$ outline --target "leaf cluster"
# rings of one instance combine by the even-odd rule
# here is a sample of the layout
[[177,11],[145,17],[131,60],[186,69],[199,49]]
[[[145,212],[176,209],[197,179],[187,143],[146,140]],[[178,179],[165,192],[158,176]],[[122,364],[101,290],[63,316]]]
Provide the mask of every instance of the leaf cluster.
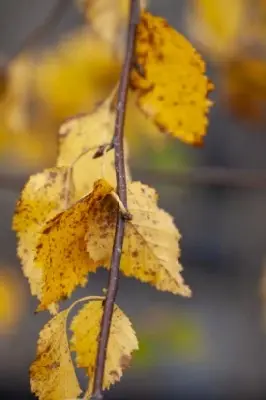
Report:
[[[67,120],[59,130],[59,148],[56,166],[31,176],[21,193],[13,219],[13,229],[17,232],[18,252],[24,273],[30,283],[31,293],[39,299],[38,311],[47,310],[56,315],[46,324],[40,333],[37,350],[37,357],[30,369],[32,391],[42,400],[57,400],[77,397],[80,392],[69,350],[76,352],[77,367],[85,368],[90,378],[87,395],[91,394],[100,324],[103,310],[103,298],[86,298],[78,301],[89,300],[71,322],[72,335],[69,349],[66,328],[67,317],[74,304],[68,309],[58,313],[58,303],[71,295],[76,288],[86,284],[91,273],[95,273],[101,266],[110,269],[117,216],[118,212],[129,212],[133,219],[126,221],[125,234],[120,267],[123,274],[149,284],[160,290],[188,297],[192,294],[181,275],[182,267],[180,263],[180,234],[171,216],[157,205],[158,196],[155,190],[140,182],[132,181],[128,165],[126,167],[128,211],[124,207],[116,192],[116,178],[114,164],[113,135],[115,123],[117,84],[108,97],[96,105],[93,111]],[[204,62],[188,41],[163,19],[152,15],[143,8],[137,30],[136,43],[136,61],[140,68],[131,70],[130,89],[135,92],[138,108],[164,132],[168,132],[188,143],[200,144],[205,133],[207,122],[206,114],[210,105],[207,95],[210,85],[204,73],[205,67]],[[123,371],[129,364],[132,352],[138,348],[138,342],[130,321],[122,311],[115,305],[108,345],[103,385],[106,389],[121,378]],[[116,6],[101,0],[80,2],[94,31],[103,36],[115,50],[121,37],[116,28],[126,23],[128,11],[124,1],[116,2]],[[102,32],[103,22],[108,31]]]

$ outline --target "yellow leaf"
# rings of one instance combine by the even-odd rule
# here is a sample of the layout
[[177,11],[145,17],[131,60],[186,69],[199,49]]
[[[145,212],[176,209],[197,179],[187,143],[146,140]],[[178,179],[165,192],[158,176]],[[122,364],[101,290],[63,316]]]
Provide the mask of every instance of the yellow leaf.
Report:
[[[91,301],[82,308],[78,315],[74,317],[70,327],[73,332],[71,340],[71,350],[76,351],[76,359],[78,367],[82,367],[87,369],[87,373],[90,379],[88,392],[91,393],[95,369],[96,356],[98,344],[98,339],[103,309],[102,301]],[[113,384],[121,378],[124,369],[128,367],[131,360],[131,355],[133,351],[138,349],[138,342],[130,321],[124,313],[115,305],[112,319],[108,344],[103,383],[103,389],[108,389]]]
[[87,273],[94,272],[97,266],[91,259],[89,255],[86,251],[85,235],[88,229],[89,213],[91,208],[100,212],[101,204],[104,198],[113,189],[108,183],[102,180],[98,180],[94,185],[94,189],[89,195],[85,196],[66,210],[46,222],[38,236],[35,248],[36,254],[33,267],[42,269],[43,277],[43,286],[41,296],[41,303],[37,310],[45,310],[51,303],[56,302],[65,297],[69,297],[77,285],[85,285],[87,281]]
[[32,175],[22,191],[20,198],[17,203],[13,220],[13,230],[17,231],[18,243],[18,254],[22,264],[24,275],[28,278],[30,285],[32,294],[40,298],[42,290],[42,270],[36,267],[33,262],[36,244],[38,240],[40,230],[47,220],[55,215],[65,208],[66,197],[71,196],[71,187],[67,191],[68,177],[68,169],[64,167],[62,168],[55,168],[47,169],[40,173]]
[[[184,284],[183,279],[180,273],[182,268],[178,261],[180,255],[180,251],[178,243],[180,235],[174,224],[171,216],[157,206],[157,195],[155,190],[138,182],[132,182],[128,188],[128,208],[133,217],[132,221],[127,221],[126,226],[120,269],[127,276],[134,277],[155,286],[158,290],[167,291],[185,296],[190,296],[190,289]],[[105,199],[100,209],[91,211],[88,225],[87,242],[87,250],[90,256],[95,262],[108,268],[110,267],[111,256],[113,245],[116,220],[116,209],[113,196],[108,195]]]
[[46,324],[40,333],[37,349],[37,357],[30,367],[30,374],[31,390],[41,400],[57,400],[76,399],[81,392],[74,370],[68,345],[66,330],[66,320],[69,310],[65,310],[58,314]]
[[205,74],[205,64],[201,57],[187,40],[170,26],[165,19],[154,16],[147,12],[143,12],[137,29],[136,50],[136,61],[143,68],[143,76],[133,69],[131,80],[131,85],[138,95],[138,107],[158,125],[161,130],[169,133],[187,143],[196,145],[201,144],[205,134],[208,120],[206,115],[211,104],[207,97],[208,90],[212,87]]
[[[116,181],[114,165],[114,151],[112,150],[107,153],[103,157],[95,159],[92,158],[98,147],[103,144],[111,142],[113,135],[115,120],[115,113],[111,110],[110,105],[111,99],[108,99],[98,107],[90,114],[84,116],[76,117],[63,124],[59,132],[60,148],[57,162],[57,166],[72,165],[74,162],[72,175],[75,189],[75,199],[77,200],[87,193],[91,191],[96,180],[101,178],[103,173],[105,179],[112,183]],[[94,150],[83,153],[92,148]]]
[[[116,178],[114,166],[114,150],[110,150],[102,157],[94,159],[92,158],[98,147],[103,144],[110,143],[113,139],[115,120],[115,112],[111,109],[112,95],[91,113],[84,116],[74,118],[63,124],[60,130],[60,145],[59,154],[57,162],[57,166],[69,165],[73,164],[73,180],[75,188],[75,201],[92,190],[94,182],[98,179],[103,178],[115,186]],[[94,149],[84,154],[83,153],[89,149]]]

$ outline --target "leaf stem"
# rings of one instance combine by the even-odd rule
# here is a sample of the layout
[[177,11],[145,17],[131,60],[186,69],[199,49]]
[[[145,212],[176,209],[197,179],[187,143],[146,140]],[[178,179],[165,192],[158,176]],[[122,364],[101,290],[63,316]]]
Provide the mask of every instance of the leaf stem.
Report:
[[[125,167],[124,152],[124,125],[128,90],[130,73],[134,52],[134,48],[136,32],[136,28],[139,18],[140,11],[139,8],[139,0],[130,0],[130,8],[126,49],[126,53],[118,91],[117,112],[116,117],[114,137],[115,164],[117,184],[117,193],[125,209],[127,208],[127,193]],[[90,399],[97,400],[103,400],[102,388],[107,347],[114,305],[118,290],[119,276],[119,269],[125,229],[125,220],[122,213],[118,210],[115,236],[107,289],[106,302],[105,300],[99,340],[93,388],[93,393]]]

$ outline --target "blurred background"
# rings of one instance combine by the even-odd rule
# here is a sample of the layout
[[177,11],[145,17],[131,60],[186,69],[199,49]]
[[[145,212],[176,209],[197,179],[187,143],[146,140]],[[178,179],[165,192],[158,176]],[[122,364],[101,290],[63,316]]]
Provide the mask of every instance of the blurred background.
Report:
[[[210,95],[215,104],[211,111],[208,132],[202,148],[194,148],[162,135],[130,104],[127,119],[127,133],[130,150],[130,163],[133,177],[156,188],[160,196],[160,205],[173,215],[182,235],[181,245],[185,279],[193,291],[192,300],[157,291],[132,279],[121,278],[118,303],[131,319],[140,339],[140,350],[133,358],[132,366],[125,374],[121,382],[108,393],[106,398],[131,400],[140,398],[198,400],[246,400],[266,399],[266,342],[264,321],[265,289],[262,278],[266,257],[266,130],[265,126],[266,82],[266,0],[150,0],[150,10],[154,13],[166,17],[173,26],[188,37],[207,62],[208,73],[217,89]],[[30,295],[28,282],[23,276],[16,254],[15,234],[11,230],[12,213],[21,189],[29,175],[55,164],[56,150],[56,131],[65,118],[86,111],[107,94],[118,77],[121,63],[118,55],[83,31],[84,19],[73,1],[0,0],[0,222],[0,394],[2,399],[31,399],[28,368],[35,356],[38,333],[49,317],[48,313],[33,315],[38,301]],[[107,275],[103,270],[90,279],[88,287],[76,291],[73,299],[90,294],[99,294],[106,285]],[[85,383],[85,377],[81,375],[81,382]],[[46,20],[46,28],[40,28]]]

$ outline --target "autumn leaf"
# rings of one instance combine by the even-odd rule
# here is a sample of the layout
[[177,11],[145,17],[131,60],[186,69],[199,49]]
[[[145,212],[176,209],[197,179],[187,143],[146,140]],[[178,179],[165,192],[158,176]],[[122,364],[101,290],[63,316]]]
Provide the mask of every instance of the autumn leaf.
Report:
[[[101,178],[104,172],[105,179],[112,183],[115,183],[114,155],[114,151],[112,150],[105,154],[104,157],[93,159],[93,155],[99,146],[111,142],[113,134],[115,119],[115,113],[110,109],[111,98],[109,98],[104,102],[91,113],[84,116],[76,117],[71,119],[61,126],[59,133],[60,146],[57,166],[72,165],[74,162],[72,175],[75,188],[75,199],[77,200],[87,193],[91,191],[96,180]],[[85,152],[90,149],[93,151]]]
[[[126,225],[122,256],[121,260],[120,269],[126,276],[133,277],[155,286],[158,290],[167,291],[185,296],[190,296],[190,289],[184,284],[183,279],[180,273],[182,268],[178,261],[180,254],[179,243],[180,235],[174,224],[171,216],[157,206],[157,195],[155,190],[138,182],[133,182],[128,187],[128,209],[133,217],[132,221],[128,221]],[[87,250],[90,256],[95,262],[108,268],[110,267],[111,256],[113,247],[117,208],[113,196],[107,195],[100,209],[91,210],[88,226],[87,241]]]
[[66,200],[71,200],[71,186],[68,181],[68,169],[64,167],[60,168],[56,168],[47,169],[40,173],[31,176],[25,186],[17,203],[13,219],[13,230],[17,231],[18,245],[18,255],[21,261],[24,274],[28,279],[30,284],[32,294],[40,298],[42,291],[42,270],[36,266],[33,262],[36,244],[38,240],[39,234],[42,227],[49,218],[51,218],[65,208]]
[[[93,189],[93,185],[96,180],[102,178],[106,179],[111,184],[116,185],[116,177],[114,165],[114,150],[110,150],[102,157],[93,159],[93,156],[100,145],[111,143],[114,134],[115,114],[111,107],[112,95],[111,95],[91,113],[84,116],[76,117],[63,124],[59,133],[60,145],[59,154],[57,162],[58,166],[70,165],[74,164],[72,173],[75,190],[75,200],[79,199]],[[129,176],[128,168],[127,170],[127,176]],[[85,152],[90,149],[93,151]]]
[[187,39],[170,27],[165,19],[154,16],[147,12],[142,12],[141,19],[137,29],[136,44],[136,61],[141,66],[142,75],[136,69],[132,71],[131,82],[132,88],[137,91],[138,97],[137,103],[140,108],[162,131],[167,132],[187,143],[196,145],[201,144],[206,131],[207,121],[207,113],[211,104],[207,97],[208,92],[212,86],[205,75],[205,63]]
[[48,308],[49,305],[71,295],[77,285],[85,285],[87,281],[87,276],[89,272],[94,272],[97,266],[86,251],[85,235],[88,229],[90,209],[97,210],[100,214],[101,204],[106,195],[112,191],[112,187],[104,180],[100,180],[95,183],[93,191],[67,209],[46,222],[39,234],[35,247],[35,252],[34,267],[42,269],[43,277],[43,286],[41,294],[41,303],[38,308],[39,311]]
[[32,392],[41,400],[56,400],[75,399],[81,392],[75,373],[71,358],[66,331],[66,319],[68,314],[68,310],[64,310],[58,314],[44,326],[40,333],[37,349],[37,357],[30,367],[30,380]]
[[[98,344],[98,338],[100,329],[103,307],[101,301],[91,301],[83,307],[79,313],[73,319],[71,326],[73,333],[71,340],[71,350],[76,351],[76,360],[78,367],[86,368],[88,375],[90,379],[88,392],[91,393],[93,380],[95,371],[95,363]],[[119,381],[123,373],[124,369],[128,367],[131,360],[131,356],[133,351],[138,349],[138,342],[130,321],[124,313],[115,304],[111,325],[107,351],[103,382],[103,390],[108,388],[117,381]]]

